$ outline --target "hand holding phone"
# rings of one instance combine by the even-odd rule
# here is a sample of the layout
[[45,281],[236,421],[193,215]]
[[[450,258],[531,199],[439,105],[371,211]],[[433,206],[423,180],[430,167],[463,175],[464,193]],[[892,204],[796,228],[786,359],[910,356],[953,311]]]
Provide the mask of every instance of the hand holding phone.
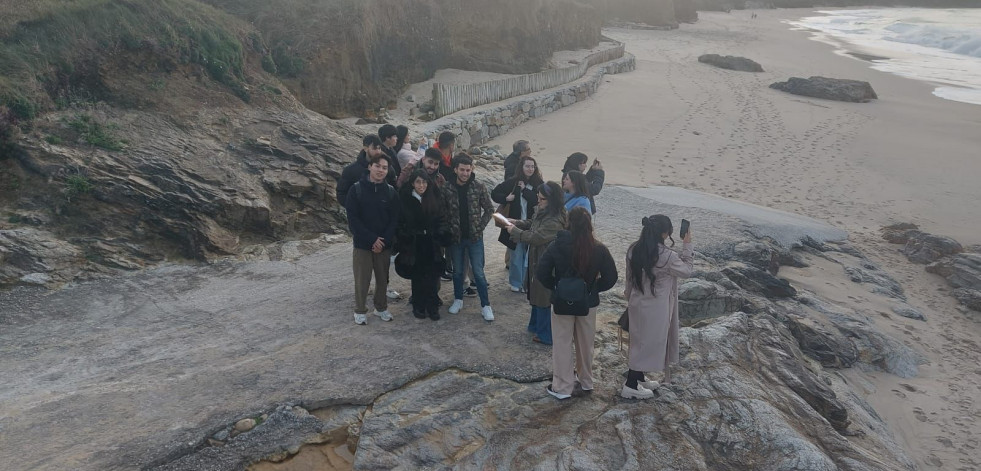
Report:
[[690,242],[690,239],[688,238],[690,229],[690,221],[686,219],[682,219],[680,228],[679,232],[679,236],[686,242]]

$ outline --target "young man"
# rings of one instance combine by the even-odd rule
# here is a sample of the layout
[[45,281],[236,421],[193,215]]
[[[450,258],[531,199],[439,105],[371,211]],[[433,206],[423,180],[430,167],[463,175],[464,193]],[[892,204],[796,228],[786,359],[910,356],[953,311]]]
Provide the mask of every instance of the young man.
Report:
[[[371,134],[363,137],[363,148],[354,162],[345,167],[342,172],[341,176],[337,183],[336,192],[337,201],[341,206],[346,206],[347,196],[350,188],[364,176],[368,171],[369,163],[369,159],[376,156],[381,156],[385,155],[381,147],[383,143],[377,135]],[[396,175],[389,168],[389,174],[386,178],[389,184],[394,184]]]
[[531,150],[529,142],[525,140],[518,140],[513,145],[513,152],[504,160],[504,179],[505,181],[513,177],[518,163],[522,157],[526,157],[531,155]]
[[355,323],[359,325],[367,325],[367,311],[366,300],[373,272],[376,286],[373,302],[375,310],[374,314],[384,321],[391,321],[392,317],[387,308],[388,300],[386,294],[390,264],[391,251],[398,221],[400,207],[395,189],[385,181],[389,171],[388,159],[381,154],[369,158],[368,173],[359,181],[353,185],[348,193],[345,205],[350,229],[354,241],[353,258],[353,267],[355,291]]
[[390,124],[385,124],[379,128],[378,135],[382,142],[382,151],[389,157],[390,167],[394,175],[398,176],[401,172],[401,166],[397,157],[398,149],[393,148],[397,145],[397,128]]
[[473,160],[467,155],[462,153],[454,157],[452,163],[454,178],[445,185],[442,192],[446,214],[452,234],[452,242],[449,248],[455,269],[453,274],[454,300],[448,312],[456,315],[463,307],[464,283],[464,255],[468,255],[482,308],[481,313],[485,321],[494,321],[494,315],[489,301],[486,278],[484,274],[484,248],[482,235],[493,214],[494,206],[484,185],[476,181],[473,171]]
[[421,165],[433,179],[439,189],[445,184],[446,180],[440,170],[442,159],[440,151],[434,148],[430,148],[425,151],[424,155],[418,163],[410,163],[404,167],[397,181],[396,188],[400,188],[414,171],[417,165]]

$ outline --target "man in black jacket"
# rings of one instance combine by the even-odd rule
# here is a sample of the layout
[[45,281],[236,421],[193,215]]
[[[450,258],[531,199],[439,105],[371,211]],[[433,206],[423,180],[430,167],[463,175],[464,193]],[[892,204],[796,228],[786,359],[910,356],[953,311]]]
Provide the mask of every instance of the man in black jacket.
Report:
[[531,150],[529,142],[525,140],[518,140],[513,145],[513,152],[507,156],[504,162],[504,179],[505,181],[513,177],[515,174],[518,163],[522,157],[530,156]]
[[[348,193],[351,187],[363,177],[368,172],[369,158],[376,156],[384,156],[388,159],[381,148],[382,144],[380,138],[376,135],[372,134],[364,137],[363,142],[363,148],[354,162],[345,167],[342,172],[341,176],[337,183],[336,192],[337,202],[342,206],[346,204]],[[387,181],[391,186],[395,184],[397,176],[389,167]]]
[[376,284],[374,298],[375,314],[384,321],[391,321],[392,317],[387,308],[388,301],[386,296],[391,256],[399,216],[400,206],[395,189],[385,181],[389,172],[388,159],[382,155],[375,155],[369,159],[368,173],[352,186],[348,193],[345,204],[349,226],[354,241],[353,265],[355,292],[355,312],[354,316],[356,324],[363,325],[367,323],[367,311],[366,300],[373,272]]

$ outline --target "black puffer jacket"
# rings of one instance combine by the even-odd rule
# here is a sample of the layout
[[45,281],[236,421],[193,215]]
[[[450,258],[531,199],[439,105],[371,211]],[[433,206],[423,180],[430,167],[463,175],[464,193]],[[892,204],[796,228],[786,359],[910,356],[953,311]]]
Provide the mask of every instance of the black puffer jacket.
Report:
[[[431,271],[442,272],[444,261],[440,247],[448,244],[450,235],[448,226],[441,210],[435,215],[427,215],[423,210],[421,202],[413,196],[413,189],[411,185],[404,185],[399,192],[399,199],[401,203],[401,215],[397,231],[397,252],[407,254],[414,264],[413,270],[416,274]],[[432,188],[428,191],[436,191],[436,204],[440,204],[438,188]]]
[[[539,261],[536,270],[537,280],[548,289],[553,290],[559,279],[568,273],[572,273],[572,244],[573,240],[571,232],[563,230],[558,233],[556,240],[551,243]],[[581,277],[592,287],[588,304],[591,308],[599,305],[599,293],[610,289],[616,284],[618,277],[616,265],[609,251],[604,245],[597,243],[592,254],[590,266]]]

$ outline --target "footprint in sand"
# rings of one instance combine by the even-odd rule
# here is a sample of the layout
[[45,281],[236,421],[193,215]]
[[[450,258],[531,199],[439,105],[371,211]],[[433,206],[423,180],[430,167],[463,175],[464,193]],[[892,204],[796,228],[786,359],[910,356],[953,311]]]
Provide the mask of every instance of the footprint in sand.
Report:
[[927,416],[924,413],[921,408],[916,407],[915,409],[914,407],[914,415],[916,419],[922,422],[927,422],[928,420]]

